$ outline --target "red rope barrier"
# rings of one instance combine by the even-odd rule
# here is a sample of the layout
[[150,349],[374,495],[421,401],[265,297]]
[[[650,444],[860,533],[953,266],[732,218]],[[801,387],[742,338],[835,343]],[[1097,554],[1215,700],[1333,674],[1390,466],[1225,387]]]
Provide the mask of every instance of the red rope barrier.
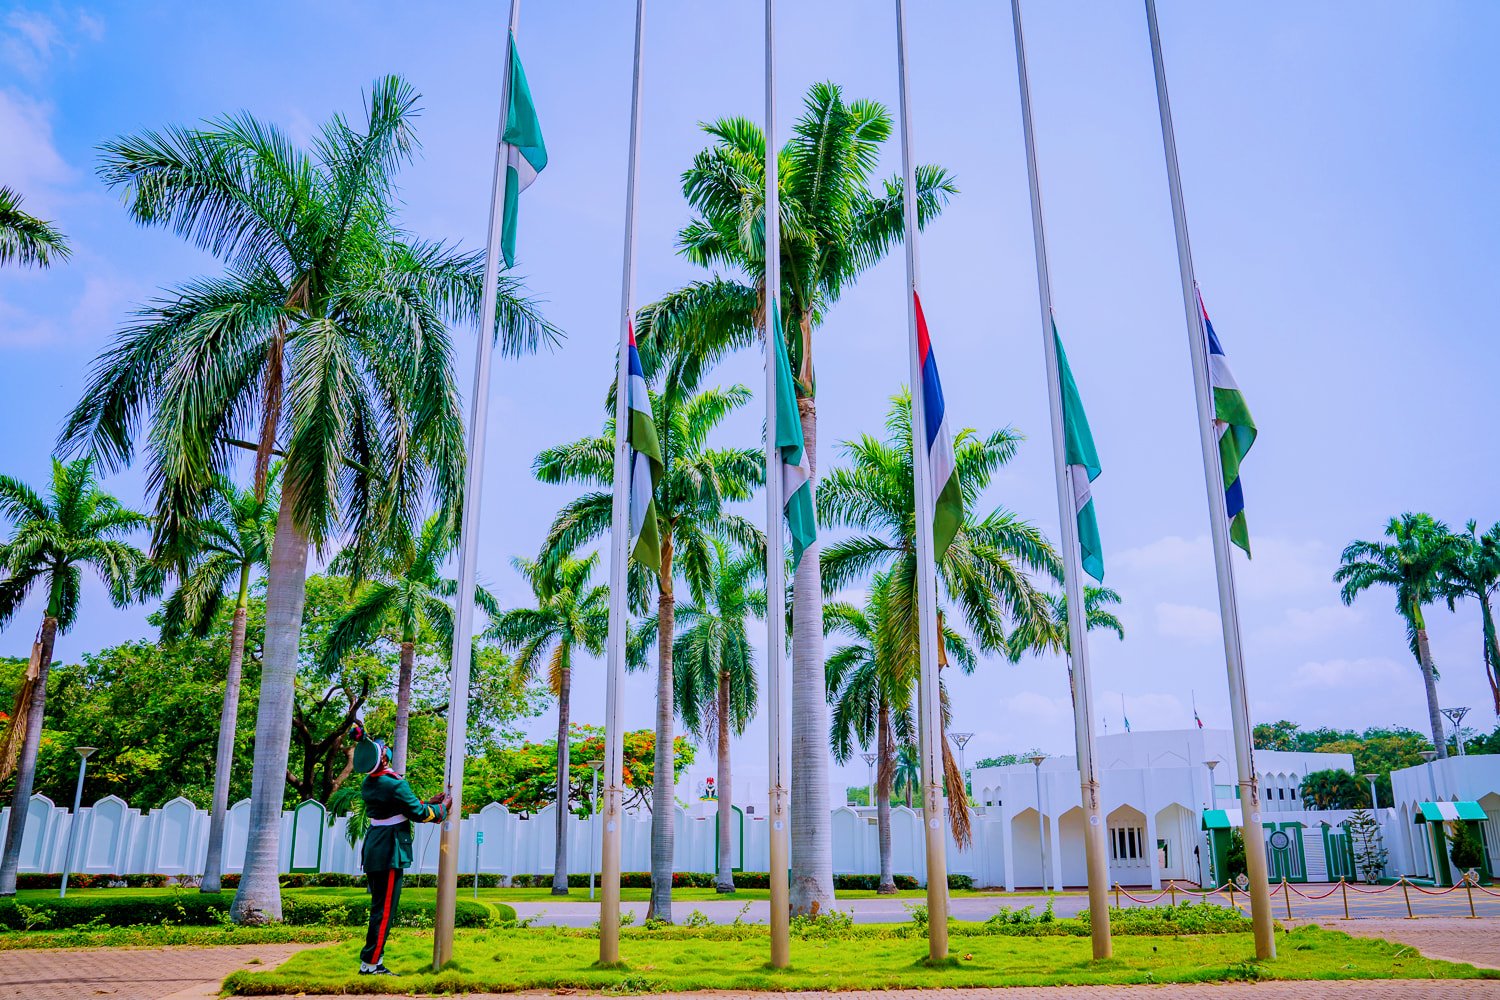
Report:
[[1291,891],[1306,900],[1314,901],[1323,899],[1330,896],[1339,889],[1339,884],[1334,884],[1329,890],[1321,895],[1311,895],[1304,893],[1293,885],[1289,887]]
[[1159,900],[1168,894],[1167,890],[1163,890],[1156,896],[1149,899],[1143,899],[1135,896],[1117,884],[1116,889],[1126,897],[1140,904],[1149,904]]
[[1412,888],[1425,895],[1438,896],[1445,895],[1451,893],[1462,886],[1453,886],[1440,890],[1430,890],[1408,881],[1408,883]]
[[1399,880],[1397,883],[1373,889],[1362,888],[1355,883],[1345,882],[1348,888],[1362,894],[1381,894],[1387,892],[1394,891],[1400,884]]

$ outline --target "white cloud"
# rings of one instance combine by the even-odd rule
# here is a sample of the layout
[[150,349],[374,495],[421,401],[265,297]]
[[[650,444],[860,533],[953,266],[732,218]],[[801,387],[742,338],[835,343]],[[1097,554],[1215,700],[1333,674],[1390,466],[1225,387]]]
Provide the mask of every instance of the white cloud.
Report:
[[1364,612],[1337,603],[1313,608],[1288,608],[1280,622],[1260,627],[1255,631],[1258,640],[1296,645],[1316,642],[1352,629],[1364,621]]
[[1283,598],[1290,595],[1317,593],[1336,594],[1332,575],[1338,564],[1337,553],[1325,543],[1314,541],[1297,541],[1276,537],[1256,538],[1252,537],[1254,559],[1237,561],[1236,579],[1244,595],[1255,598]]
[[85,275],[74,305],[61,320],[52,316],[41,318],[0,300],[0,347],[34,347],[47,345],[67,339],[77,342],[96,342],[117,328],[122,317],[147,289],[121,279],[114,274],[96,270]]
[[69,182],[76,175],[58,152],[53,141],[50,106],[31,99],[13,90],[0,90],[0,134],[6,138],[0,145],[0,176],[6,184],[18,190],[27,199],[27,208],[35,212],[45,209],[49,189]]
[[1195,641],[1208,641],[1221,637],[1222,630],[1218,612],[1202,607],[1160,601],[1155,607],[1155,622],[1157,631],[1165,637]]
[[1346,659],[1342,658],[1305,662],[1281,680],[1283,684],[1302,690],[1335,690],[1351,692],[1359,689],[1382,692],[1381,697],[1387,697],[1392,685],[1410,681],[1413,672],[1386,657]]
[[4,54],[4,61],[19,75],[35,81],[44,76],[57,57],[74,55],[79,39],[94,42],[102,40],[105,28],[103,19],[84,9],[68,11],[55,6],[51,14],[35,10],[16,9],[5,18],[3,34],[0,38],[0,54]]
[[1112,556],[1111,562],[1122,571],[1158,577],[1166,573],[1177,577],[1206,565],[1212,567],[1212,550],[1207,535],[1187,540],[1179,536],[1167,536],[1145,545],[1122,551]]

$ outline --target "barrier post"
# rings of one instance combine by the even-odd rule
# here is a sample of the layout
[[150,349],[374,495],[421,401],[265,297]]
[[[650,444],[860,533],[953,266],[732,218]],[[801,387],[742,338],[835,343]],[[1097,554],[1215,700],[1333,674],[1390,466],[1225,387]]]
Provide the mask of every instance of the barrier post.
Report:
[[1344,919],[1349,920],[1349,915],[1347,889],[1347,884],[1344,878],[1340,877],[1340,887],[1343,901]]
[[1405,899],[1406,907],[1408,912],[1407,919],[1415,919],[1411,906],[1407,881],[1403,877],[1400,881]]
[[1477,919],[1477,914],[1475,910],[1473,898],[1473,888],[1474,878],[1466,874],[1464,880],[1470,911],[1471,909],[1470,919]]
[[1292,914],[1290,900],[1290,891],[1288,881],[1284,878],[1282,882],[1282,888],[1285,902],[1286,916],[1288,920],[1292,920]]
[[1237,908],[1236,907],[1234,896],[1234,885],[1232,880],[1225,883],[1226,890],[1227,888],[1229,905],[1231,909]]
[[1120,909],[1122,905],[1120,896],[1121,892],[1121,888],[1120,883],[1117,882],[1115,886],[1115,905],[1116,909]]
[[1175,908],[1176,903],[1175,898],[1175,881],[1170,880],[1168,885],[1171,898],[1171,905]]

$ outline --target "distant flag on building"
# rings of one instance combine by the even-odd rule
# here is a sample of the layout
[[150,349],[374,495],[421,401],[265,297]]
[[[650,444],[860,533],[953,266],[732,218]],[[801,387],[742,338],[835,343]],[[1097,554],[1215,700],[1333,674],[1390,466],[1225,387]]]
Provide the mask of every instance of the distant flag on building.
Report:
[[1129,733],[1131,730],[1131,724],[1126,713],[1124,696],[1122,692],[1121,697],[1122,715],[1125,732]]
[[1070,472],[1077,522],[1082,570],[1101,583],[1104,577],[1101,544],[1090,483],[1100,475],[1101,468],[1079,392],[1054,320],[1052,325],[1059,368],[1066,450],[1065,460]]
[[502,251],[507,266],[514,266],[519,193],[530,185],[547,165],[548,157],[536,111],[516,45],[515,36],[511,33],[509,46],[510,58],[509,100],[502,139],[508,145],[502,237]]
[[1209,371],[1214,403],[1214,425],[1218,438],[1231,540],[1249,556],[1250,550],[1240,469],[1241,462],[1256,439],[1257,431],[1247,405],[1228,365],[1227,359],[1210,321],[1200,291],[1198,300],[1208,344]]
[[1198,729],[1203,729],[1204,725],[1196,707],[1195,690],[1192,694],[1192,707],[1193,717]]
[[629,490],[630,555],[638,562],[659,572],[661,563],[659,533],[654,498],[654,490],[662,475],[663,461],[652,412],[649,396],[632,324],[629,329],[628,358],[629,367],[627,408],[629,421],[627,431],[630,477]]
[[963,519],[963,501],[957,472],[952,433],[946,418],[944,400],[936,361],[919,296],[913,291],[918,342],[924,422],[923,441],[929,465],[931,486],[934,497],[933,521],[934,565],[940,568],[948,546],[956,535]]
[[791,539],[792,568],[796,569],[806,548],[816,539],[816,517],[813,502],[810,465],[806,452],[795,389],[779,312],[779,304],[772,302],[772,335],[778,368],[776,380],[776,444],[782,459],[782,494],[787,526]]

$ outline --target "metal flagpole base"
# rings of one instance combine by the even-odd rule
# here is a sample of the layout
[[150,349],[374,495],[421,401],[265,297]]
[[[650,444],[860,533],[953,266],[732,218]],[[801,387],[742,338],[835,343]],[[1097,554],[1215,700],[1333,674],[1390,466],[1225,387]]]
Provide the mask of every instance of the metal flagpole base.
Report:
[[788,791],[784,786],[776,786],[772,791],[771,829],[769,833],[769,864],[768,882],[770,901],[771,955],[771,968],[784,969],[790,965],[790,925]]
[[1099,801],[1097,783],[1087,783],[1082,786],[1083,800],[1087,805],[1086,856],[1089,906],[1093,959],[1098,960],[1112,957],[1111,923],[1108,893],[1108,872],[1105,823]]
[[620,905],[621,823],[623,791],[619,786],[606,789],[604,800],[604,820],[601,851],[601,883],[599,965],[614,966],[620,963],[619,937],[620,921]]
[[1268,959],[1277,957],[1270,895],[1268,862],[1264,835],[1261,826],[1260,802],[1257,783],[1253,780],[1239,782],[1241,802],[1249,805],[1244,811],[1242,832],[1245,849],[1251,912],[1257,959]]

